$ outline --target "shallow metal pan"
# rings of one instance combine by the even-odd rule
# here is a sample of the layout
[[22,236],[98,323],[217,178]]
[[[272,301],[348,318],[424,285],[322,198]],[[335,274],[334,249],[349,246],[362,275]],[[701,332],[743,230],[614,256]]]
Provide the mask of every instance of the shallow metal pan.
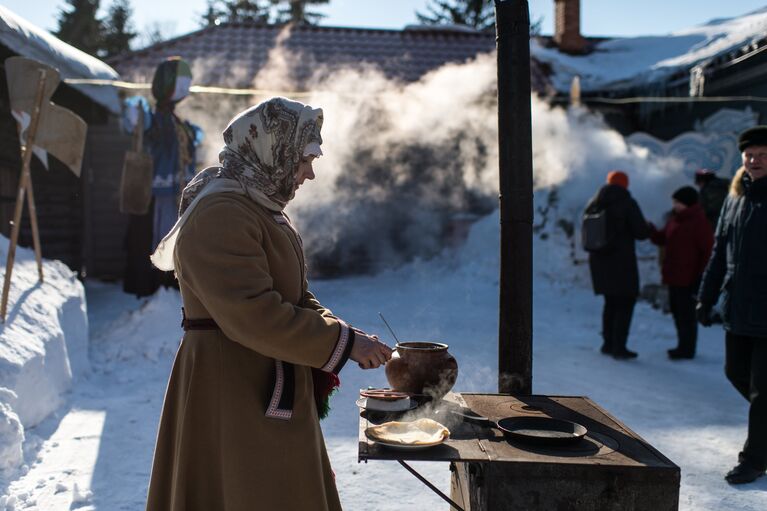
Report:
[[519,416],[515,417],[508,417],[498,420],[496,425],[503,433],[509,439],[530,444],[545,445],[566,445],[579,442],[587,433],[587,429],[580,424],[570,421],[545,417],[536,417]]

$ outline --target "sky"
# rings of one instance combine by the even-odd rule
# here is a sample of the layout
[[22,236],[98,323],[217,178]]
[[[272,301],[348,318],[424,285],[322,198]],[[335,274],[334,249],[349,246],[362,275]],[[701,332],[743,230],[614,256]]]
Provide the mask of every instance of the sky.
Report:
[[[766,0],[648,0],[630,2],[625,0],[582,0],[582,31],[585,36],[626,36],[663,34],[718,18],[737,16],[767,6]],[[331,0],[330,4],[316,9],[328,16],[321,23],[330,26],[346,26],[380,28],[401,28],[416,21],[415,11],[424,11],[430,0]],[[184,34],[199,27],[199,19],[206,6],[206,0],[130,0],[134,13],[135,26],[141,34],[158,27],[166,37]],[[41,27],[51,30],[56,30],[58,12],[68,4],[63,0],[6,0],[2,5]],[[531,19],[542,19],[543,34],[553,32],[554,0],[529,0]],[[111,0],[101,0],[103,12],[110,5]]]

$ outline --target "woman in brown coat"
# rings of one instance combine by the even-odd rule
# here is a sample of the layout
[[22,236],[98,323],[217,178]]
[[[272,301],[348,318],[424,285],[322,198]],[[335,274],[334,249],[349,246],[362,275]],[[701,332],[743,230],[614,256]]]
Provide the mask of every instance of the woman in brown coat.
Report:
[[183,301],[185,334],[176,357],[167,390],[158,435],[148,495],[147,511],[337,510],[341,508],[318,419],[329,389],[337,382],[336,376],[349,357],[363,368],[375,368],[389,360],[392,351],[377,339],[351,327],[324,308],[308,290],[301,238],[282,210],[305,179],[313,179],[312,159],[320,155],[322,111],[284,98],[273,98],[236,116],[224,132],[225,146],[220,155],[221,166],[203,170],[184,190],[179,220],[151,258],[160,269],[175,269]]

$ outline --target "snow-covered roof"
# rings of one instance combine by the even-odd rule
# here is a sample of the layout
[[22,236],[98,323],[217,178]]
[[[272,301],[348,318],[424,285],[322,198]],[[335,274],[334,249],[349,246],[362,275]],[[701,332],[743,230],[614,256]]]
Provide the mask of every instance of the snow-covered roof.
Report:
[[[60,72],[62,78],[119,80],[119,74],[105,63],[60,40],[41,28],[20,17],[5,7],[0,6],[0,43],[22,56],[37,60],[55,68]],[[121,108],[116,88],[107,86],[72,84],[73,87],[114,113],[118,113]]]
[[767,6],[739,17],[713,20],[705,24],[677,31],[667,35],[611,39],[597,43],[590,54],[581,56],[566,55],[555,48],[546,48],[536,41],[531,42],[531,53],[534,58],[551,66],[553,74],[550,78],[554,87],[561,92],[569,90],[573,76],[580,75],[582,91],[587,92],[625,89],[660,81],[681,70],[688,70],[698,64],[739,48],[753,44],[767,36]]

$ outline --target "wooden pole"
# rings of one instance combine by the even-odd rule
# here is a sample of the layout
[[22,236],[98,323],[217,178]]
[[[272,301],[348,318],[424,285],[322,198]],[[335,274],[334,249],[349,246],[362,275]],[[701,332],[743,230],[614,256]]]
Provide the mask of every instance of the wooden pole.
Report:
[[532,237],[533,203],[530,61],[529,35],[530,27],[528,0],[495,0],[497,40],[499,161],[500,189],[501,253],[499,311],[499,376],[498,387],[500,393],[532,394]]
[[[45,87],[46,75],[45,70],[40,70],[40,76],[36,93],[35,102],[31,113],[30,124],[26,136],[26,140],[22,154],[22,169],[17,194],[11,236],[7,258],[6,269],[0,306],[0,321],[5,322],[11,279],[11,275],[15,258],[15,254],[20,228],[25,192],[29,191],[31,198],[31,174],[30,167],[33,147],[37,131]],[[38,254],[39,240],[36,240],[36,255],[38,259],[38,269],[42,281],[41,259]],[[36,216],[33,225],[33,237],[36,230]],[[34,209],[29,210],[33,213]]]
[[34,198],[33,185],[30,172],[26,185],[27,196],[31,227],[32,229],[33,243],[38,270],[39,282],[44,282],[41,248],[38,225],[35,201]]

